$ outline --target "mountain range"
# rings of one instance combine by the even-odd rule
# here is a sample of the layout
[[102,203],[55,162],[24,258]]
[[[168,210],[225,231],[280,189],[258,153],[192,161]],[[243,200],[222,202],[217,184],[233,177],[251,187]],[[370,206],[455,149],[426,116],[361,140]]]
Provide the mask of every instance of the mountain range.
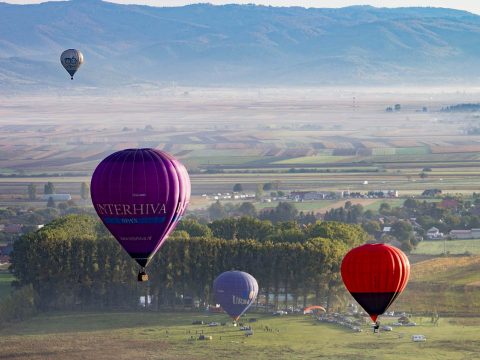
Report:
[[156,86],[174,83],[195,86],[232,86],[271,85],[316,86],[333,85],[478,84],[480,80],[480,16],[463,11],[439,8],[399,8],[393,9],[356,6],[337,9],[325,9],[293,7],[273,7],[250,5],[231,5],[217,6],[202,4],[179,7],[156,7],[114,4],[98,0],[73,0],[29,5],[0,4],[0,89],[22,90],[52,88],[65,85],[69,75],[60,66],[59,55],[66,48],[78,48],[84,53],[85,63],[76,75],[76,84],[87,87],[119,87],[139,84]]

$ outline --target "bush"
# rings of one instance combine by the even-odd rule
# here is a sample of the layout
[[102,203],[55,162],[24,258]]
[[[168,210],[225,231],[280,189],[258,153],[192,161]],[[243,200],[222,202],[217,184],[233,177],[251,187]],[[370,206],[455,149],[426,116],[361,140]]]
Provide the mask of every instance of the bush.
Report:
[[0,302],[0,327],[8,322],[25,320],[35,315],[37,311],[35,304],[35,294],[32,285],[27,285],[20,288],[11,294]]

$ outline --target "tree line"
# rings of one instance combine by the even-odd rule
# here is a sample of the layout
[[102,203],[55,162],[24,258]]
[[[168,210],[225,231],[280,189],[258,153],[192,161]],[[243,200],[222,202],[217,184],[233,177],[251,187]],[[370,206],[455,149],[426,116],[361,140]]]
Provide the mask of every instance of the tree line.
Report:
[[[15,285],[19,287],[31,286],[35,294],[35,303],[40,310],[51,310],[131,308],[138,306],[139,297],[148,293],[153,296],[153,306],[156,310],[163,306],[174,307],[195,301],[205,305],[213,302],[211,289],[214,278],[224,271],[235,269],[249,272],[259,281],[262,302],[266,309],[286,305],[288,295],[292,296],[295,304],[320,303],[331,307],[339,294],[344,295],[339,269],[344,254],[351,248],[368,240],[368,234],[357,225],[328,222],[319,222],[306,226],[294,226],[288,223],[275,224],[251,218],[228,219],[204,225],[192,220],[182,221],[178,230],[165,243],[148,267],[150,281],[146,284],[136,282],[138,267],[95,217],[88,215],[68,215],[52,222],[40,230],[27,234],[14,243],[11,270],[17,279]],[[288,233],[301,232],[302,236],[289,238]]]

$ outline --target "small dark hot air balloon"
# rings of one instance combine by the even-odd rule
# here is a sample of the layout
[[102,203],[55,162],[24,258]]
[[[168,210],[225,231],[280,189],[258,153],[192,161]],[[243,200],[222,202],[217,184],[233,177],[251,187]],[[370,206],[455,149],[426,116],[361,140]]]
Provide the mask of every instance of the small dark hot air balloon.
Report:
[[255,300],[258,294],[258,284],[255,278],[251,275],[245,272],[239,271],[227,271],[218,276],[214,281],[213,288],[215,301],[220,304],[227,314],[237,321],[240,316],[245,313]]
[[353,249],[345,255],[341,267],[341,273],[343,281],[347,289],[355,299],[370,316],[373,321],[377,323],[377,317],[385,312],[407,285],[410,272],[410,265],[407,257],[401,250],[395,247],[384,244],[366,244]]
[[61,63],[65,69],[70,75],[72,81],[74,75],[84,61],[84,59],[83,55],[79,50],[73,49],[68,49],[61,53],[60,59]]
[[149,278],[145,272],[145,268],[153,256],[159,249],[185,212],[190,196],[190,182],[188,174],[184,166],[169,154],[155,149],[127,149],[112,154],[103,160],[94,171],[91,182],[91,196],[94,207],[99,217],[108,229],[127,252],[142,268],[138,280],[145,281]]

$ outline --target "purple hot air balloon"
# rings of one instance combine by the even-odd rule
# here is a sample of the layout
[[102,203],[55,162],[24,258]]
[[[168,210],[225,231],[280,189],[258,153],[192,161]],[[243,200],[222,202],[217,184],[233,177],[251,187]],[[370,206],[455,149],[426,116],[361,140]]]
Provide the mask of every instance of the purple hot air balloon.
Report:
[[[96,211],[103,223],[128,253],[142,268],[146,267],[150,260],[173,230],[185,211],[190,197],[190,182],[188,174],[184,166],[172,156],[162,151],[148,148],[144,149],[128,149],[116,152],[107,157],[98,165],[93,174],[91,182],[91,198]],[[139,281],[148,280],[143,268],[139,275]]]
[[245,272],[239,271],[227,271],[218,276],[214,281],[213,290],[216,302],[220,304],[227,314],[231,316],[236,322],[242,314],[244,314],[255,300],[258,294],[258,284],[255,278],[251,275]]

